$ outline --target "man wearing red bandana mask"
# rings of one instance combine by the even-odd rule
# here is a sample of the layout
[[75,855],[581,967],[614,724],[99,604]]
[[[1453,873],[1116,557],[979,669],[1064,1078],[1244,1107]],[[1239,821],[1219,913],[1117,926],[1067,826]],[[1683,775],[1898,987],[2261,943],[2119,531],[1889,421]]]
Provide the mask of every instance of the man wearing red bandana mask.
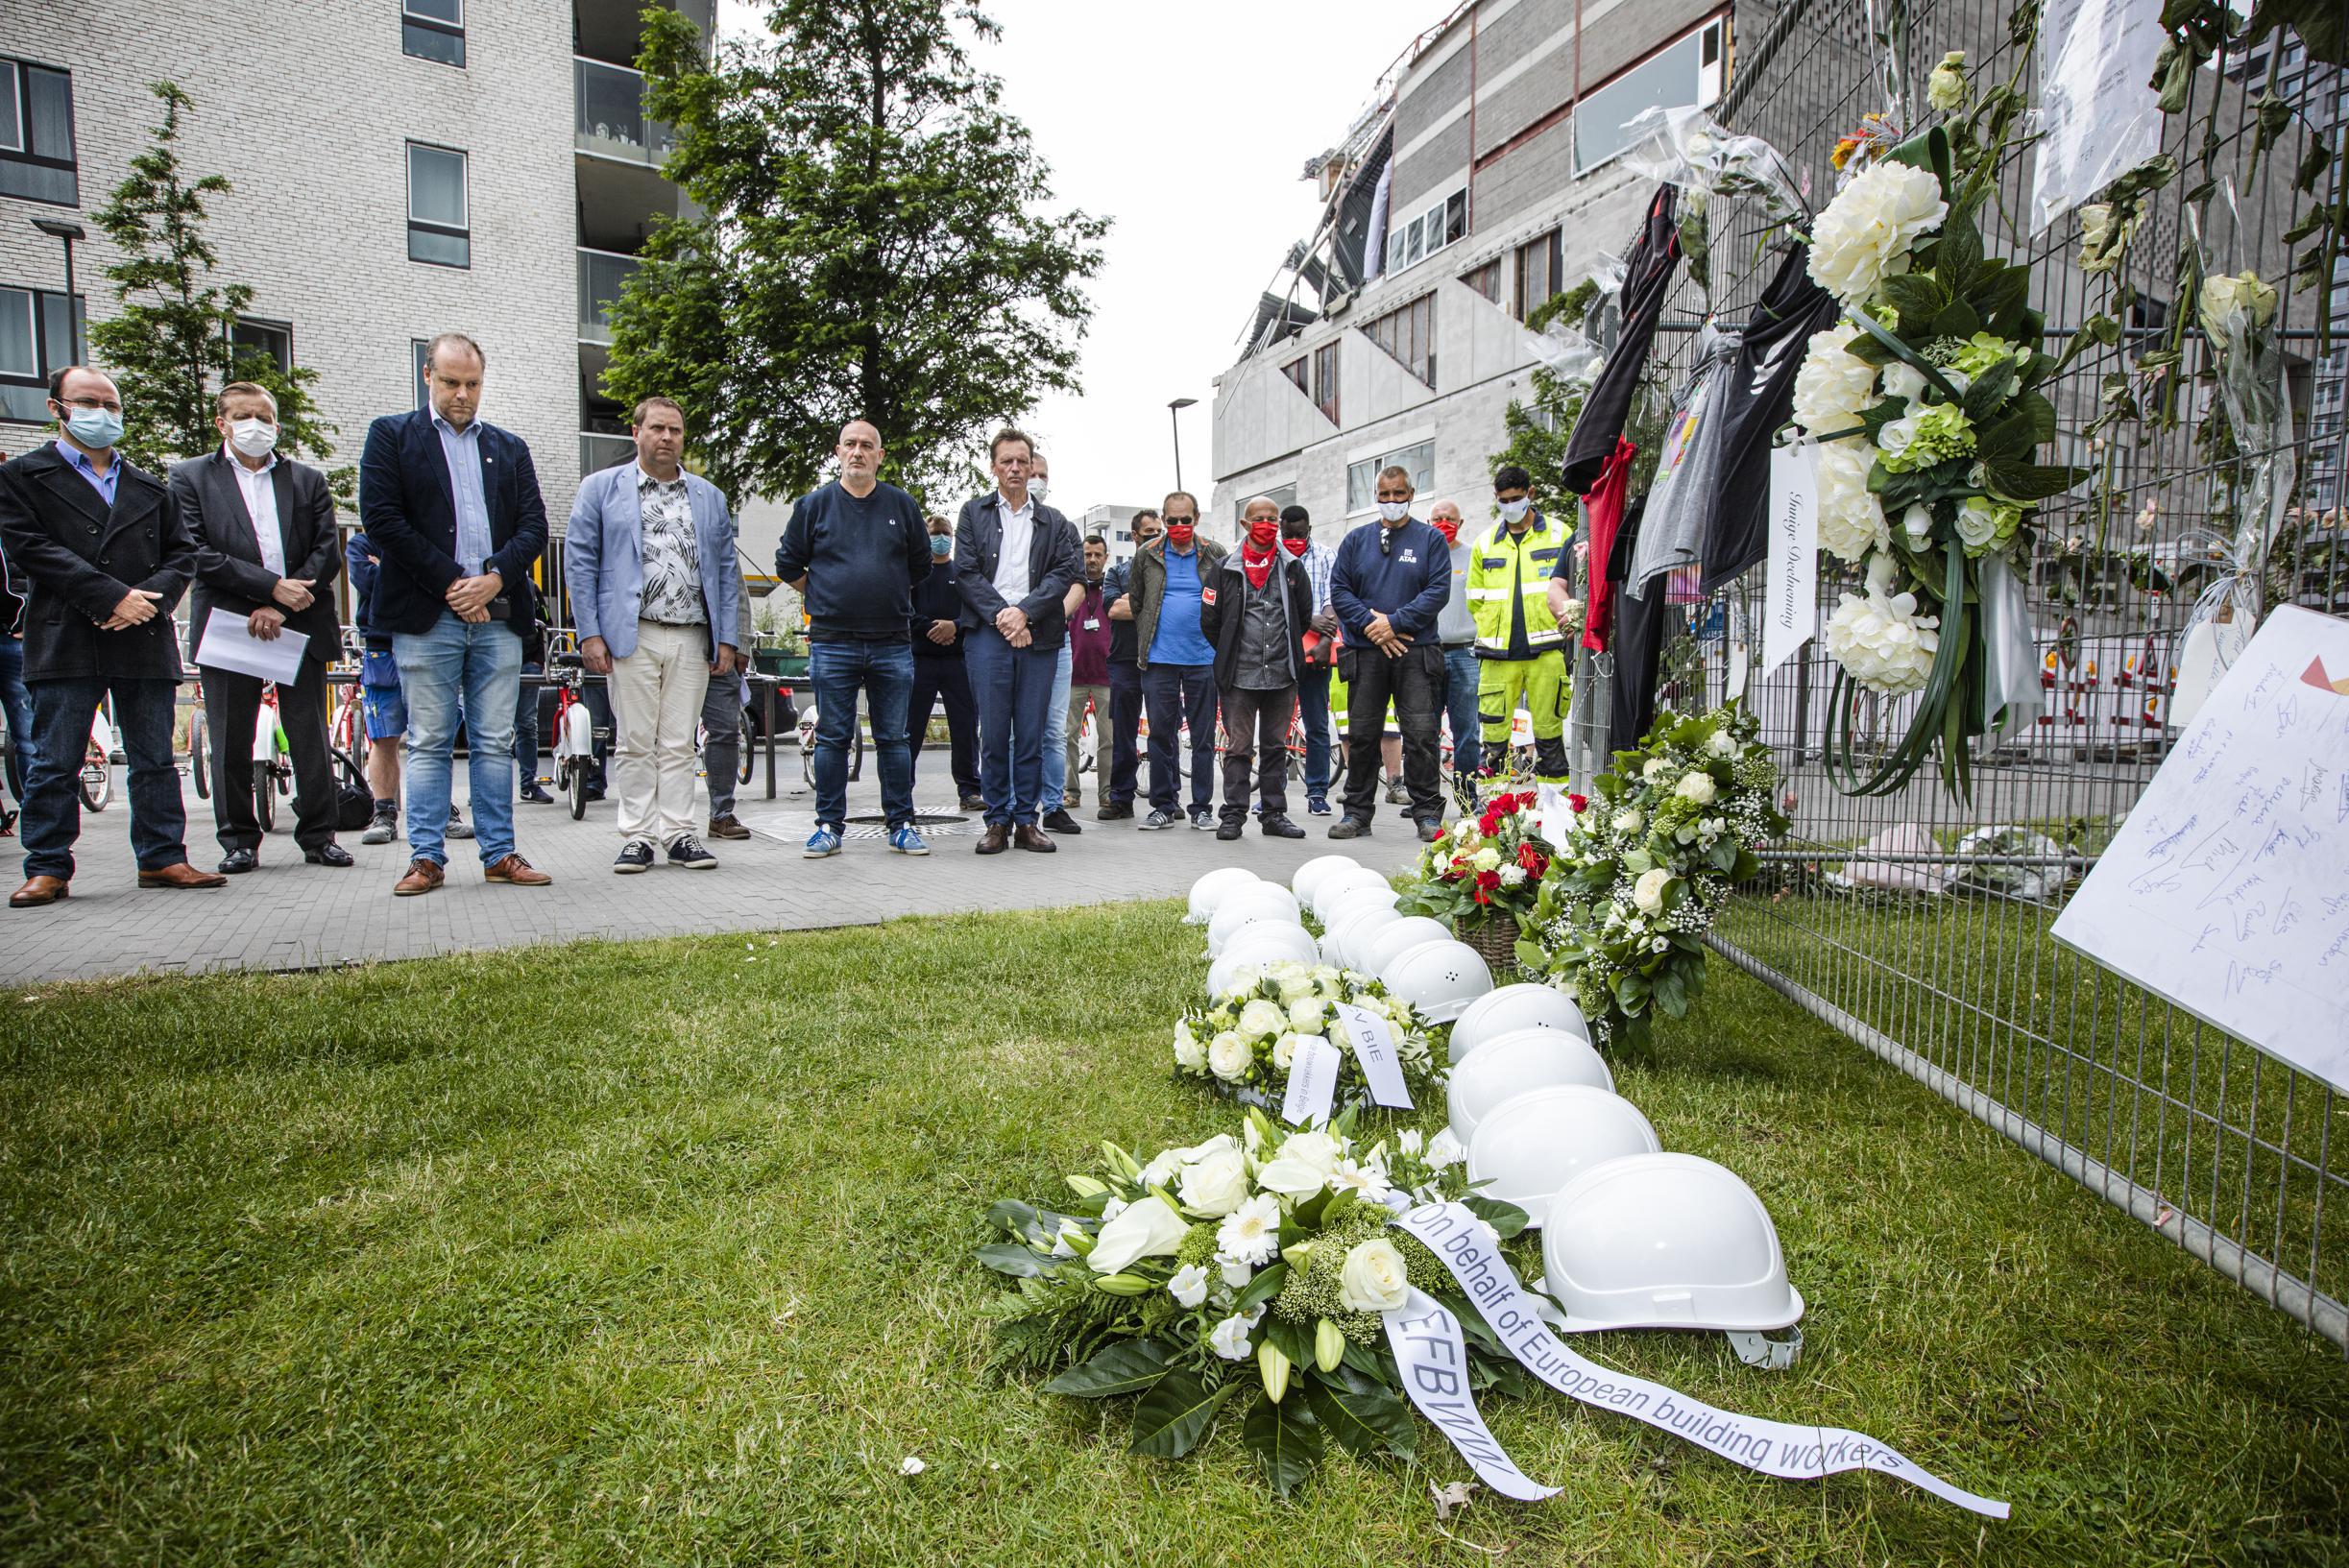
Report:
[[1312,543],[1312,524],[1306,508],[1293,504],[1283,509],[1281,516],[1282,548],[1304,566],[1314,611],[1304,641],[1304,664],[1298,692],[1301,722],[1306,734],[1305,783],[1308,811],[1316,815],[1329,815],[1328,788],[1330,780],[1333,737],[1330,705],[1330,687],[1340,635],[1339,622],[1329,599],[1334,557],[1329,549]]
[[1243,507],[1243,545],[1211,574],[1212,589],[1202,596],[1200,630],[1214,647],[1214,673],[1226,738],[1219,840],[1240,839],[1249,809],[1251,750],[1255,761],[1262,833],[1300,839],[1305,832],[1286,815],[1287,736],[1303,666],[1301,640],[1313,613],[1310,588],[1302,561],[1279,548],[1280,524],[1276,503],[1260,495]]

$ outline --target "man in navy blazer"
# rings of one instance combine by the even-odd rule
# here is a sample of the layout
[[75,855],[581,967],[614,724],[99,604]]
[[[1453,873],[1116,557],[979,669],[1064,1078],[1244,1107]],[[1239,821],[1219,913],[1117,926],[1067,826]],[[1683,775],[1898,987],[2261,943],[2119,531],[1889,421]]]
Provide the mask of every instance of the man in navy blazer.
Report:
[[444,880],[454,734],[461,701],[467,730],[473,823],[488,882],[541,887],[551,880],[520,856],[515,841],[513,736],[524,639],[536,623],[530,570],[546,543],[547,522],[534,465],[522,440],[476,419],[485,366],[480,346],[461,333],[442,333],[429,342],[426,354],[427,409],[376,419],[370,427],[360,468],[362,525],[381,559],[372,602],[373,625],[390,632],[408,718],[403,746],[411,863],[394,892],[409,897],[434,891]]
[[1037,826],[1043,784],[1043,754],[1059,649],[1065,636],[1064,595],[1082,571],[1081,548],[1076,529],[1060,512],[1030,497],[1028,486],[1033,445],[1024,433],[1005,428],[991,441],[990,462],[999,488],[963,505],[956,529],[955,565],[965,612],[965,663],[981,717],[981,774],[987,824],[977,853],[996,855],[1016,842],[1020,849],[1050,854],[1057,845]]
[[717,862],[692,832],[696,731],[712,676],[734,673],[741,578],[735,566],[736,526],[724,496],[713,484],[680,465],[687,433],[682,409],[672,399],[654,396],[638,403],[631,422],[637,460],[587,476],[575,500],[565,541],[565,573],[583,662],[589,672],[609,677],[616,727],[614,775],[623,844],[614,871],[627,875],[651,869],[655,844],[666,846],[669,864],[706,870]]

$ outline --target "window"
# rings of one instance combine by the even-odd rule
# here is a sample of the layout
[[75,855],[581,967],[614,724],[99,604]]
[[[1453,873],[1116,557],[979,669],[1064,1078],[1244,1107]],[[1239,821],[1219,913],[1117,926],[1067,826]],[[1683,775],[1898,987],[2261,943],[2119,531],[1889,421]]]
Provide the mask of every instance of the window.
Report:
[[1366,325],[1364,332],[1425,384],[1434,388],[1436,374],[1434,295],[1428,294]]
[[1485,299],[1495,303],[1507,304],[1502,293],[1502,261],[1497,257],[1461,276],[1461,281]]
[[1633,139],[1625,125],[1652,107],[1703,107],[1716,102],[1722,90],[1725,22],[1716,19],[1679,38],[1582,99],[1574,112],[1574,172],[1578,177],[1614,158],[1629,148]]
[[15,60],[0,60],[0,196],[70,206],[80,205],[71,98],[71,78],[67,72]]
[[471,264],[468,157],[464,152],[408,142],[408,252],[411,261],[463,268]]
[[1562,290],[1562,232],[1554,230],[1517,248],[1515,258],[1515,314],[1521,322]]
[[289,374],[293,369],[292,329],[290,324],[240,318],[230,331],[232,362],[243,359],[247,354],[256,354],[266,358],[280,374]]
[[1314,399],[1320,412],[1334,424],[1340,422],[1339,375],[1339,342],[1334,340],[1319,348],[1314,354]]
[[1244,523],[1247,502],[1260,497],[1269,499],[1284,510],[1296,502],[1297,485],[1294,482],[1255,493],[1234,500],[1234,523]]
[[462,68],[467,64],[464,26],[464,0],[401,0],[402,50],[408,56]]
[[1386,255],[1389,272],[1399,272],[1467,236],[1466,188],[1461,187],[1391,229]]
[[425,387],[426,360],[430,341],[424,339],[411,339],[412,395],[415,411],[422,411],[427,406],[428,398]]
[[0,422],[47,423],[47,376],[60,367],[83,360],[83,301],[78,297],[69,302],[62,293],[0,286]]
[[1311,395],[1309,381],[1309,360],[1301,356],[1282,367],[1282,372],[1299,391],[1310,398]]
[[1376,475],[1389,466],[1400,466],[1411,473],[1415,495],[1424,495],[1433,489],[1434,443],[1431,439],[1349,464],[1347,471],[1347,512],[1353,514],[1373,510],[1376,504]]

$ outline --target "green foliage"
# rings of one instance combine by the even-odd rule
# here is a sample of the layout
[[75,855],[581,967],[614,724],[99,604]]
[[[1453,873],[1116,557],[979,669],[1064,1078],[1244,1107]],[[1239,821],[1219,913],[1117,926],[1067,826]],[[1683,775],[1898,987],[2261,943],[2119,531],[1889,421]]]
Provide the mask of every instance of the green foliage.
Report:
[[[322,462],[331,455],[336,427],[319,418],[311,393],[319,373],[301,365],[286,374],[267,354],[233,348],[229,334],[254,296],[251,285],[209,281],[221,261],[206,236],[206,198],[230,195],[231,183],[218,173],[190,178],[182,167],[178,151],[182,116],[194,110],[194,101],[174,83],[160,81],[150,88],[163,106],[163,119],[94,220],[124,254],[105,272],[117,297],[117,313],[88,329],[95,357],[113,375],[126,408],[122,454],[153,471],[218,446],[213,398],[219,385],[242,379],[268,388],[278,402],[280,454]],[[327,476],[338,500],[348,506],[355,495],[355,470],[346,465]]]
[[[1531,400],[1513,399],[1503,414],[1507,444],[1489,458],[1490,472],[1512,464],[1524,467],[1532,481],[1529,495],[1536,509],[1572,529],[1579,515],[1579,499],[1561,483],[1566,446],[1588,388],[1587,381],[1566,378],[1538,363],[1531,375]],[[1579,327],[1601,292],[1595,279],[1588,278],[1539,306],[1527,316],[1526,326],[1538,334],[1555,323],[1566,327]]]
[[972,450],[994,424],[1022,417],[1045,392],[1077,390],[1078,348],[1092,307],[1080,285],[1100,271],[1105,222],[1078,211],[1046,215],[1050,176],[1021,122],[999,108],[1000,81],[974,68],[957,30],[992,41],[1000,30],[973,9],[906,0],[776,0],[756,40],[725,40],[707,62],[692,23],[666,7],[646,11],[642,55],[649,112],[674,126],[677,143],[664,172],[690,196],[700,215],[657,223],[610,317],[614,346],[602,391],[624,403],[659,392],[683,402],[696,456],[713,481],[738,495],[801,495],[819,481],[845,421],[872,420],[887,448],[884,474],[919,492],[939,492],[972,473]]

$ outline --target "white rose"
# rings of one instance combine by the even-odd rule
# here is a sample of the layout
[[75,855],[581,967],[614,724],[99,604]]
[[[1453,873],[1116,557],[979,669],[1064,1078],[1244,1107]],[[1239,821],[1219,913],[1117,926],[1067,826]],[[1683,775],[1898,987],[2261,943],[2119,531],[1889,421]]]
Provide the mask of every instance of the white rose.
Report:
[[1327,1133],[1312,1130],[1292,1133],[1282,1144],[1279,1152],[1281,1158],[1300,1160],[1323,1175],[1328,1175],[1344,1152],[1344,1146],[1338,1139]]
[[1717,785],[1708,773],[1691,772],[1683,777],[1675,788],[1676,795],[1700,806],[1711,804],[1717,795]]
[[1168,1283],[1168,1290],[1180,1306],[1187,1308],[1197,1308],[1204,1302],[1209,1289],[1207,1272],[1201,1266],[1192,1265],[1180,1268]]
[[1653,915],[1661,912],[1664,890],[1673,878],[1670,869],[1663,867],[1658,867],[1641,874],[1635,885],[1634,902],[1642,912]]
[[1971,551],[1991,543],[1997,538],[1999,530],[1999,504],[1982,496],[1970,496],[1960,508],[1955,524],[1957,534],[1963,545]]
[[1934,174],[1901,163],[1877,162],[1861,173],[1836,197],[1814,224],[1808,267],[1811,277],[1848,305],[1857,307],[1872,300],[1885,276],[1908,271],[1911,248],[1920,235],[1941,225],[1949,210]]
[[1966,85],[1963,68],[1966,56],[1962,50],[1946,53],[1942,62],[1929,73],[1926,87],[1927,102],[1932,109],[1945,112],[1953,112],[1964,105]]
[[1845,431],[1856,423],[1859,411],[1875,402],[1877,369],[1851,354],[1847,350],[1861,334],[1861,329],[1847,320],[1813,335],[1803,365],[1798,369],[1791,403],[1792,419],[1814,436]]
[[1260,1037],[1278,1033],[1284,1025],[1285,1014],[1280,1006],[1269,1001],[1260,999],[1248,1001],[1242,1011],[1238,1024],[1238,1032],[1244,1036]]
[[1174,1058],[1181,1069],[1195,1073],[1205,1071],[1207,1059],[1207,1049],[1196,1038],[1186,1023],[1177,1023],[1174,1043]]
[[1200,1214],[1212,1217],[1228,1215],[1238,1209],[1248,1194],[1245,1155],[1235,1147],[1217,1150],[1183,1169],[1175,1191],[1183,1205]]
[[1879,451],[1894,458],[1901,455],[1914,441],[1918,425],[1917,415],[1909,414],[1883,424],[1878,433]]
[[1465,1161],[1465,1147],[1448,1127],[1440,1130],[1429,1142],[1426,1150],[1427,1163],[1434,1170],[1439,1171]]
[[1938,645],[1937,617],[1919,615],[1913,593],[1891,594],[1872,577],[1865,598],[1845,592],[1825,629],[1825,651],[1865,688],[1894,696],[1922,690],[1926,684]]
[[1922,504],[1913,504],[1904,511],[1902,521],[1903,530],[1912,546],[1921,548],[1929,541],[1933,520],[1929,509]]
[[1182,1218],[1155,1194],[1136,1201],[1102,1227],[1087,1263],[1094,1271],[1103,1274],[1117,1273],[1144,1256],[1174,1256],[1188,1229]]
[[1497,870],[1502,857],[1498,849],[1488,846],[1478,851],[1472,858],[1472,862],[1479,873]]
[[1245,1076],[1253,1057],[1251,1047],[1235,1032],[1225,1031],[1215,1036],[1208,1049],[1208,1063],[1215,1075],[1227,1081],[1236,1081]]
[[1643,813],[1635,808],[1617,814],[1611,821],[1611,828],[1616,833],[1626,835],[1635,834],[1642,831],[1645,821]]
[[1256,1184],[1265,1191],[1301,1199],[1320,1192],[1326,1183],[1326,1175],[1305,1161],[1281,1157],[1265,1165],[1257,1173]]
[[1225,1218],[1216,1231],[1219,1254],[1234,1260],[1259,1266],[1270,1263],[1277,1253],[1281,1212],[1278,1198],[1268,1193],[1248,1198]]
[[1505,887],[1515,887],[1523,883],[1527,877],[1527,872],[1521,865],[1513,864],[1499,868],[1500,884]]
[[1308,995],[1291,1001],[1288,1010],[1289,1028],[1299,1034],[1312,1034],[1320,1032],[1327,1013],[1326,1005],[1320,998]]
[[1409,1287],[1405,1263],[1399,1251],[1384,1238],[1374,1238],[1355,1245],[1347,1254],[1341,1271],[1341,1299],[1348,1311],[1381,1313],[1399,1308],[1407,1298]]
[[1818,540],[1822,547],[1848,563],[1858,565],[1871,550],[1890,548],[1890,537],[1879,498],[1867,488],[1868,478],[1878,454],[1877,448],[1862,439],[1827,443],[1819,448],[1816,462]]
[[1726,729],[1714,733],[1707,741],[1706,747],[1707,754],[1717,759],[1727,760],[1735,757],[1739,748],[1735,736]]
[[1286,976],[1279,982],[1280,1001],[1285,1004],[1292,1004],[1299,999],[1312,996],[1316,983],[1310,973]]
[[1905,412],[1912,414],[1916,412],[1928,383],[1923,374],[1909,365],[1896,361],[1883,367],[1881,374],[1884,397],[1903,398],[1910,406]]
[[1670,771],[1672,765],[1668,760],[1660,757],[1651,759],[1645,765],[1642,776],[1645,781],[1651,783],[1658,782],[1662,776]]
[[1249,1336],[1250,1322],[1243,1316],[1229,1316],[1219,1322],[1209,1337],[1210,1346],[1220,1358],[1235,1362],[1244,1360],[1252,1352]]

